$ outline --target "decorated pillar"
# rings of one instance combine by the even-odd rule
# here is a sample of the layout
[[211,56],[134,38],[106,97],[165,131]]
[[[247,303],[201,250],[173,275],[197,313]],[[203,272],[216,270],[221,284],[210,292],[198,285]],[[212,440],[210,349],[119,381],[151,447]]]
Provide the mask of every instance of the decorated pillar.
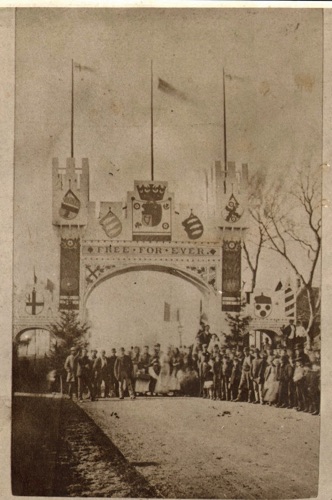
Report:
[[87,159],[83,159],[81,166],[76,166],[75,158],[68,158],[65,166],[59,165],[59,158],[53,158],[53,217],[52,222],[54,226],[58,228],[60,239],[60,287],[59,310],[74,309],[79,310],[80,288],[80,272],[81,238],[87,223],[87,210],[89,198],[89,167]]
[[237,170],[234,162],[228,162],[227,167],[224,171],[220,171],[220,162],[216,162],[216,177],[218,181],[216,185],[218,203],[217,206],[218,210],[219,224],[222,234],[222,259],[221,294],[221,307],[223,312],[239,312],[241,308],[241,297],[242,275],[241,263],[242,259],[242,244],[247,224],[248,173],[248,168],[247,164],[242,164],[241,168]]

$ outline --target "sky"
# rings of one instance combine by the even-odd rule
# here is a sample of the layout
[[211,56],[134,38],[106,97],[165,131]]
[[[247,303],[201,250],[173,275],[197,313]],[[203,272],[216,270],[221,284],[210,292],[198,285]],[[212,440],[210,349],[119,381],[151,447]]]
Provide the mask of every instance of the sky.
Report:
[[[63,164],[70,153],[71,59],[82,66],[75,69],[75,107],[74,152],[77,159],[88,157],[90,164],[90,199],[98,201],[121,201],[133,187],[134,180],[150,178],[150,66],[153,59],[155,179],[168,181],[178,203],[204,200],[204,172],[219,158],[223,158],[223,68],[226,76],[227,154],[229,161],[248,163],[250,174],[263,170],[269,177],[285,179],[285,187],[295,178],[297,169],[307,165],[320,165],[322,153],[322,11],[314,9],[49,9],[18,9],[16,16],[16,51],[14,281],[16,291],[32,281],[34,267],[40,279],[58,281],[59,267],[58,236],[51,223],[52,211],[51,166],[53,157],[58,157]],[[89,312],[95,323],[107,310],[108,299],[96,301],[92,294]],[[271,255],[264,253],[259,278],[262,283],[271,282]],[[164,94],[157,89],[158,78],[162,78],[178,90],[185,99]],[[165,280],[164,289],[182,295],[182,283],[172,285]],[[110,297],[112,289],[108,282],[94,292],[95,296],[104,288],[103,297]],[[287,272],[283,263],[272,256],[282,275]],[[138,279],[146,286],[146,278],[131,276]],[[192,298],[196,309],[200,298]]]

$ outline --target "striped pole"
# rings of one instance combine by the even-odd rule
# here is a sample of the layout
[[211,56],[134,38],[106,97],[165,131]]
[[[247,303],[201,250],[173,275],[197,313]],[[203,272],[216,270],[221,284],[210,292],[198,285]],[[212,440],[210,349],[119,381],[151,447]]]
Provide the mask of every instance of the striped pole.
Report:
[[289,285],[285,290],[284,294],[285,302],[285,316],[291,319],[295,319],[296,315],[296,303],[295,294],[293,290]]

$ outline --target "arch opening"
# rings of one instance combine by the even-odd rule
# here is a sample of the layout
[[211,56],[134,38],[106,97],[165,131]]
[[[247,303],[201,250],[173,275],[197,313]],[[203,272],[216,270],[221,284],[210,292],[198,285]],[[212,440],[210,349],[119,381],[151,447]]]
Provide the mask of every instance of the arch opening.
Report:
[[147,345],[151,347],[157,342],[163,345],[188,345],[192,343],[196,334],[202,309],[209,315],[209,288],[204,282],[179,269],[151,265],[146,267],[138,266],[131,266],[114,272],[102,277],[91,289],[86,299],[86,306],[87,316],[92,325],[90,340],[90,346],[108,351],[113,347],[118,348],[122,346],[128,349],[135,345],[142,346]]
[[93,290],[105,281],[120,275],[133,272],[143,272],[147,271],[165,273],[182,279],[193,285],[205,296],[213,292],[213,288],[208,285],[202,278],[186,270],[173,266],[168,266],[156,264],[144,264],[136,265],[127,265],[124,267],[116,269],[104,274],[100,277],[87,289],[84,300],[84,307],[88,299]]
[[18,358],[32,358],[34,359],[43,358],[49,353],[51,345],[51,336],[49,330],[45,328],[39,327],[26,327],[18,332],[15,337],[15,341],[17,348],[17,354]]

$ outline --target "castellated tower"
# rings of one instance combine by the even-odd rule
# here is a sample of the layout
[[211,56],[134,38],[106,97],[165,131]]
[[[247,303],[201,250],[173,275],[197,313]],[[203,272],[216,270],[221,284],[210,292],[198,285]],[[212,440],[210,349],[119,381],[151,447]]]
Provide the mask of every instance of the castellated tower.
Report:
[[58,158],[54,158],[52,175],[53,185],[53,215],[52,222],[58,229],[61,240],[60,247],[60,309],[79,309],[80,283],[80,268],[81,238],[87,223],[89,195],[89,168],[88,159],[84,158],[80,166],[76,166],[76,162],[74,158],[67,158],[66,165],[60,166]]
[[237,170],[235,162],[227,162],[227,167],[222,171],[221,161],[217,160],[211,169],[209,186],[212,188],[209,191],[210,207],[211,205],[213,213],[209,215],[214,218],[216,226],[220,228],[222,239],[222,310],[226,312],[229,311],[239,311],[241,302],[241,287],[242,283],[241,274],[241,256],[242,244],[245,234],[248,222],[248,215],[247,211],[248,199],[248,164],[243,164]]

